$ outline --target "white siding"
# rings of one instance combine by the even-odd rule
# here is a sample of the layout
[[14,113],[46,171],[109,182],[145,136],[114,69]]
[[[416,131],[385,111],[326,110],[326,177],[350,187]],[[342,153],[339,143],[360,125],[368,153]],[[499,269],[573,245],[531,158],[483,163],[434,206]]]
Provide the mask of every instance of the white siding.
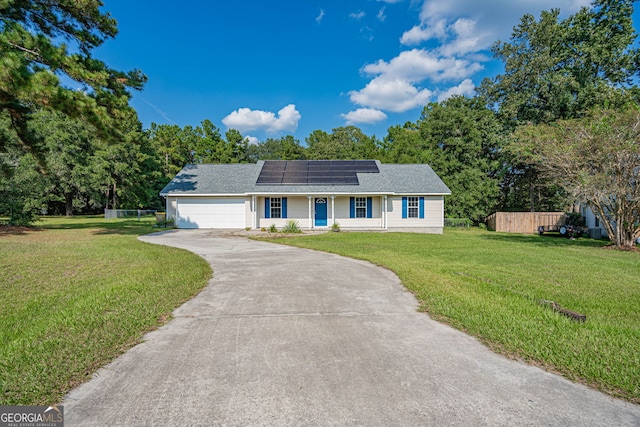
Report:
[[166,202],[166,218],[169,219],[174,219],[176,214],[176,198],[174,197],[167,197]]
[[[381,201],[381,196],[372,196],[372,218],[350,218],[350,196],[335,196],[335,221],[332,216],[332,200],[330,196],[324,195],[314,195],[311,200],[311,222],[313,223],[315,204],[315,197],[323,197],[327,198],[327,227],[331,227],[334,221],[339,224],[341,228],[382,228]],[[309,229],[309,199],[305,196],[287,196],[287,214],[288,218],[265,218],[265,197],[257,197],[258,211],[258,228],[267,228],[274,224],[277,228],[283,228],[290,219],[297,220],[301,228]]]
[[[424,219],[414,218],[402,219],[402,196],[389,196],[387,200],[387,229],[401,229],[437,233],[441,233],[444,225],[444,196],[424,196]],[[328,202],[327,211],[327,226],[330,227],[336,221],[342,229],[384,229],[383,197],[376,195],[372,196],[372,218],[350,218],[350,196],[337,196],[333,199],[335,203],[335,220],[332,216],[332,200],[330,196],[322,195],[314,195],[311,204],[311,214],[313,223],[315,197],[327,197]],[[256,197],[258,215],[257,228],[268,228],[273,225],[280,229],[290,220],[296,220],[303,229],[309,229],[309,199],[305,196],[287,196],[287,218],[265,218],[265,197]]]
[[[591,237],[600,238],[608,238],[606,230],[602,225],[602,223],[598,220],[590,207],[585,206],[582,213],[585,218],[585,225],[589,228],[589,232]],[[598,222],[598,225],[595,224]]]
[[341,227],[346,229],[351,228],[382,228],[381,203],[381,196],[368,196],[372,198],[372,218],[350,218],[350,196],[340,196],[335,198],[336,208],[335,207],[336,221]]
[[[265,197],[257,197],[256,199],[258,216],[257,227],[260,228],[268,228],[272,225],[274,225],[278,228],[283,228],[289,220],[296,220],[299,224],[301,228],[308,228],[309,224],[308,216],[309,210],[309,200],[307,197],[293,196],[281,196],[287,198],[287,218],[265,218]],[[280,196],[272,196],[275,197],[282,197]]]
[[402,218],[402,196],[388,197],[388,228],[440,228],[444,228],[444,196],[424,196],[424,219],[416,218]]

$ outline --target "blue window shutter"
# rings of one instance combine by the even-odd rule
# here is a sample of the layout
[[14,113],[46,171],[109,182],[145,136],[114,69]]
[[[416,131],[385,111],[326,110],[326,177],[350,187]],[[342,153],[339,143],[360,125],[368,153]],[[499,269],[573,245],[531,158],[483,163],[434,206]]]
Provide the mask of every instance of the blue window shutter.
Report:
[[265,200],[265,218],[270,218],[270,198],[266,197]]
[[287,199],[288,198],[284,197],[281,199],[282,213],[282,218],[287,218]]
[[366,205],[367,207],[367,218],[372,218],[372,197],[367,197]]
[[350,197],[350,218],[355,218],[355,197]]
[[419,218],[424,219],[425,215],[424,214],[424,197],[420,197],[419,200]]
[[402,197],[402,218],[405,219],[408,217],[408,204],[407,197]]

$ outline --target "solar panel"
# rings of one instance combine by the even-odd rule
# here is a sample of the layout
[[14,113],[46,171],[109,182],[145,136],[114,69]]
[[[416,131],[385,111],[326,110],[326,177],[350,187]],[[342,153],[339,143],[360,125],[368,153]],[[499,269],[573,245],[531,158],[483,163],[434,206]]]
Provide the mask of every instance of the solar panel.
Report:
[[261,175],[256,182],[256,184],[261,184],[265,185],[270,184],[280,184],[282,181],[283,176],[281,175],[276,176],[270,175]]
[[260,185],[359,185],[357,173],[379,173],[376,161],[368,160],[312,160],[310,161],[265,161],[255,184]]
[[303,161],[285,161],[284,164],[284,168],[288,171],[305,171],[308,169],[308,165]]
[[379,173],[379,171],[376,161],[363,160],[362,161],[358,161],[354,162],[354,167],[357,173]]

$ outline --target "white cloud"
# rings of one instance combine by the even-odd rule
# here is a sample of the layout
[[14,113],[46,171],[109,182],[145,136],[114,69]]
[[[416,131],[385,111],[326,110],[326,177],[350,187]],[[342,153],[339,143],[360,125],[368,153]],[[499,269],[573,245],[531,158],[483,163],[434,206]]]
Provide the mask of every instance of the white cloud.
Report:
[[[423,106],[435,96],[440,101],[455,95],[473,96],[475,88],[471,77],[485,68],[483,64],[491,60],[489,48],[497,40],[508,40],[513,28],[524,14],[529,13],[537,18],[542,10],[560,8],[563,15],[567,16],[590,4],[590,0],[487,0],[481,1],[459,0],[412,0],[412,5],[420,1],[422,5],[420,15],[415,25],[403,34],[400,40],[404,46],[418,46],[402,52],[388,61],[381,59],[363,67],[362,71],[372,77],[364,88],[349,92],[351,101],[360,106],[389,111],[400,112]],[[430,49],[419,47],[426,42],[430,42]],[[378,0],[395,4],[395,0]]]
[[482,68],[482,64],[464,59],[448,58],[440,58],[432,52],[421,49],[414,49],[403,52],[388,62],[381,60],[373,64],[369,64],[362,68],[364,72],[374,77],[362,90],[349,92],[351,101],[358,105],[396,112],[402,112],[423,106],[430,101],[434,91],[419,87],[420,83],[426,80],[434,83],[451,82],[457,82],[467,79]]
[[320,13],[319,14],[315,19],[316,22],[319,23],[321,22],[325,15],[325,13],[324,9],[320,9]]
[[[436,39],[442,44],[441,51],[450,53],[456,50],[448,44],[463,46],[470,50],[472,44],[475,51],[488,49],[495,40],[508,40],[514,26],[518,24],[521,17],[528,13],[538,17],[541,11],[559,7],[564,15],[575,13],[580,7],[589,6],[591,0],[526,0],[522,1],[506,0],[485,0],[481,2],[475,2],[467,0],[424,0],[420,15],[420,23],[403,34],[400,41],[406,45],[416,45],[428,40]],[[468,33],[462,26],[473,22],[473,33]]]
[[445,19],[443,19],[431,23],[427,26],[417,25],[404,33],[399,41],[404,45],[417,45],[424,41],[434,38],[440,39],[444,37],[446,34],[447,23]]
[[260,142],[258,138],[253,136],[247,135],[245,138],[248,142],[249,145],[256,145]]
[[359,20],[365,17],[366,15],[367,14],[363,11],[360,11],[356,13],[351,13],[350,12],[349,17],[356,20]]
[[366,40],[371,41],[374,39],[374,30],[367,26],[365,26],[360,29],[360,34],[362,38]]
[[240,108],[222,119],[222,123],[229,128],[233,128],[243,132],[258,130],[274,133],[284,131],[289,131],[293,132],[297,129],[299,120],[301,119],[301,115],[296,109],[295,104],[289,104],[283,108],[276,114],[259,110],[252,110],[248,108]]
[[395,79],[389,79],[382,77],[376,77],[366,85],[366,87],[358,91],[351,91],[349,94],[352,102],[361,106],[396,112],[403,112],[424,105],[429,102],[433,92],[426,89],[421,90],[406,81]]
[[448,22],[444,19],[437,20],[431,25],[427,26],[419,25],[404,33],[400,40],[403,45],[418,45],[425,41],[432,39],[438,39],[441,43],[439,47],[434,50],[443,56],[449,57],[457,55],[463,55],[488,49],[493,41],[488,31],[481,31],[477,29],[477,21],[473,19],[463,18],[459,18],[452,22]]
[[456,86],[452,87],[447,90],[440,93],[437,98],[438,102],[443,101],[453,96],[458,95],[466,96],[470,97],[474,96],[476,89],[474,83],[469,79],[465,79],[463,82]]
[[362,123],[369,124],[373,124],[387,119],[387,115],[383,112],[379,110],[375,109],[367,108],[363,108],[344,114],[340,115],[346,120],[346,124],[349,125]]
[[464,18],[460,18],[453,23],[449,28],[454,37],[452,41],[441,46],[440,53],[445,56],[463,55],[483,50],[490,45],[494,41],[490,41],[489,33],[484,33],[476,30],[476,21]]
[[386,19],[385,11],[385,7],[383,6],[379,11],[376,17],[380,22],[384,22]]
[[437,82],[452,80],[460,80],[468,77],[481,70],[483,66],[479,63],[464,59],[444,58],[438,57],[434,52],[421,49],[413,49],[413,50],[401,52],[399,55],[388,62],[381,60],[373,64],[366,65],[362,70],[368,74],[373,75],[380,74],[386,79],[399,79],[414,83],[427,79]]

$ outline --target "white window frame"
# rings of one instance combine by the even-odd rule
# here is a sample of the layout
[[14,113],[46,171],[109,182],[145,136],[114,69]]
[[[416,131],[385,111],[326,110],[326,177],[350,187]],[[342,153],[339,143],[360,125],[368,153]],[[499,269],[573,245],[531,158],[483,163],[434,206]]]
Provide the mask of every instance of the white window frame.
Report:
[[274,218],[277,219],[282,218],[282,198],[280,197],[271,197],[270,200],[270,218]]
[[415,196],[411,196],[407,197],[407,218],[419,218],[419,197]]
[[355,197],[355,217],[358,218],[367,218],[367,197]]

